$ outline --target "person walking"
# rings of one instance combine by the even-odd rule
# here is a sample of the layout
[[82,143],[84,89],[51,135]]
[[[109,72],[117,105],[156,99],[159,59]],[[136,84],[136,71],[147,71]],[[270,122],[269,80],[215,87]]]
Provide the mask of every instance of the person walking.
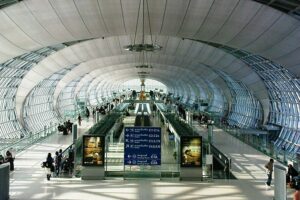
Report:
[[270,187],[271,185],[272,178],[273,168],[274,160],[272,159],[270,159],[268,163],[265,164],[266,171],[268,179],[267,177],[267,179],[266,186]]
[[53,167],[54,159],[52,157],[51,153],[48,153],[48,155],[46,159],[47,176],[47,178],[48,182],[49,181],[51,176],[51,173],[54,172],[54,165]]
[[55,153],[55,168],[56,176],[58,177],[60,173],[62,160],[62,153],[59,153],[57,150]]
[[86,106],[86,113],[87,121],[89,121],[90,112],[88,108]]
[[81,123],[82,119],[80,113],[78,117],[78,123],[80,127],[81,125]]

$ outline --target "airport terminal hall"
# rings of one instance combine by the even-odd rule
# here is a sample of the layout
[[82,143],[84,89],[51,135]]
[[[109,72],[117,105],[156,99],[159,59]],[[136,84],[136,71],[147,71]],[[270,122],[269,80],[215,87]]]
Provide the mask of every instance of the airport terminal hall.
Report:
[[300,200],[300,0],[0,0],[0,200],[213,200]]

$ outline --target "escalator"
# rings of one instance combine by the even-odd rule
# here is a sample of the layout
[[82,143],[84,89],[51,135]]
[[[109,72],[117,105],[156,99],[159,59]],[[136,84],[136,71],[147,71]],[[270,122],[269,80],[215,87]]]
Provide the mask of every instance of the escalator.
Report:
[[211,143],[210,145],[211,153],[213,156],[213,178],[216,179],[236,179],[230,170],[231,166],[231,160],[226,157],[226,155],[225,155],[214,146]]
[[139,103],[137,106],[136,113],[135,126],[151,126],[150,113],[151,113],[149,109],[150,109],[150,106],[145,103]]

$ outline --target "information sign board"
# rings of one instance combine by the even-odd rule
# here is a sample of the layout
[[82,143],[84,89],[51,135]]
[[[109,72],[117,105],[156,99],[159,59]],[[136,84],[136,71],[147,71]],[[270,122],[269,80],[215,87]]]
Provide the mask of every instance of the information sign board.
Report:
[[124,150],[124,165],[161,165],[161,127],[125,127]]

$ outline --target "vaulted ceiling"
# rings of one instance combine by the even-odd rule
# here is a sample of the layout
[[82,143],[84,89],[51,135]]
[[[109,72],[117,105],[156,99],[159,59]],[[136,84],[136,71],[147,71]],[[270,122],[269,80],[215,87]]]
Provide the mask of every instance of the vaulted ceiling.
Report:
[[[171,88],[179,82],[183,84],[207,81],[212,82],[225,91],[227,86],[215,71],[221,70],[248,86],[259,100],[263,101],[268,99],[267,91],[261,79],[251,67],[232,55],[220,49],[209,45],[210,42],[246,51],[269,59],[281,65],[297,76],[300,75],[300,25],[299,20],[285,13],[263,4],[248,0],[148,0],[149,16],[147,12],[145,16],[146,22],[150,21],[150,27],[145,25],[146,42],[151,43],[151,35],[154,42],[162,47],[162,51],[150,52],[145,53],[149,62],[153,67],[147,70],[147,77],[160,81]],[[79,66],[72,69],[59,83],[55,93],[56,97],[65,85],[79,76],[83,76],[78,87],[93,79],[104,80],[116,85],[131,79],[138,78],[140,70],[135,66],[141,64],[140,53],[125,51],[123,47],[132,43],[137,32],[137,41],[141,41],[141,26],[136,30],[137,18],[140,4],[140,0],[25,0],[0,10],[0,63],[12,58],[40,48],[57,44],[76,41],[83,41],[67,47],[47,57],[33,67],[23,78],[16,96],[18,113],[24,100],[31,90],[41,81],[62,69],[75,64]],[[94,80],[92,84],[98,84]]]

